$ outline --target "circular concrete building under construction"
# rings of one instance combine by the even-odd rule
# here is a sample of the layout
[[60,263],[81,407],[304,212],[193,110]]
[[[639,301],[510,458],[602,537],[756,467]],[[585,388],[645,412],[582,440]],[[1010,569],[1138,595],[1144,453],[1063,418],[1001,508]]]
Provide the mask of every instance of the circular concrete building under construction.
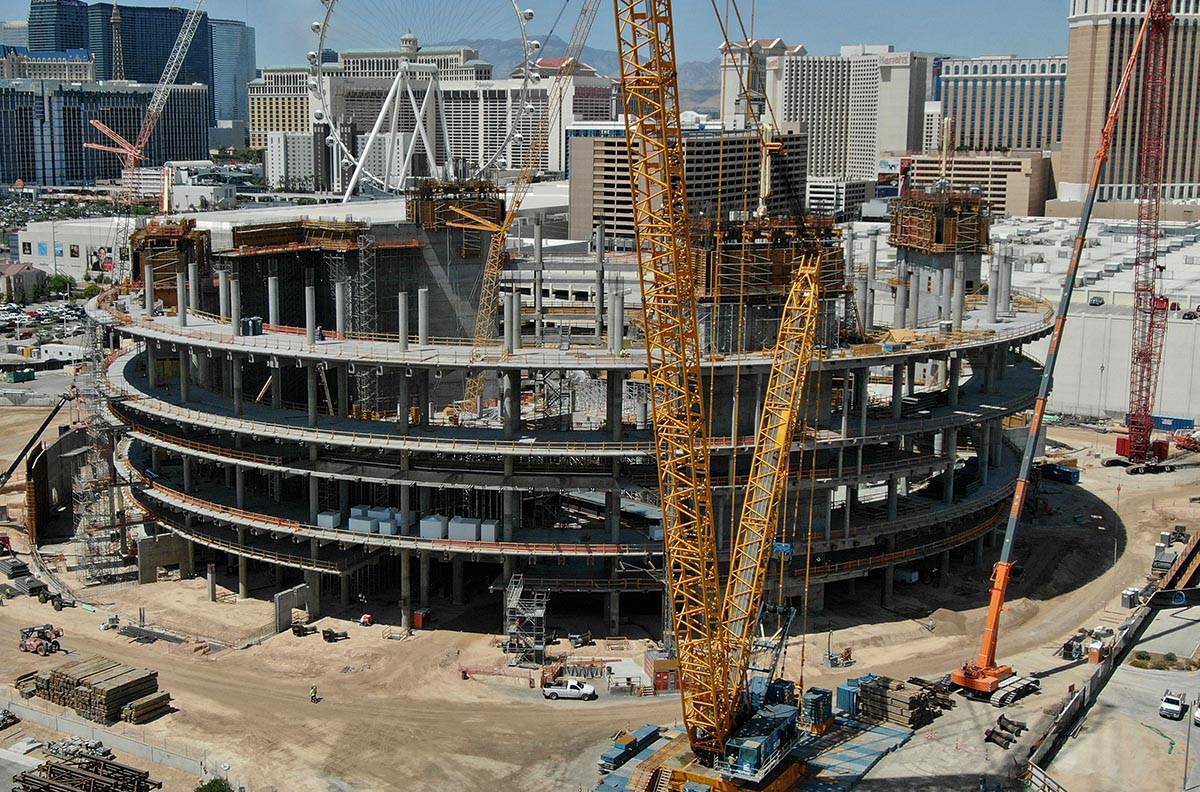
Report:
[[[115,464],[156,524],[137,544],[143,581],[164,565],[195,575],[214,555],[235,558],[242,597],[251,575],[273,574],[278,591],[307,582],[308,608],[349,603],[360,593],[400,601],[406,620],[435,601],[456,604],[508,588],[513,597],[562,598],[621,629],[622,604],[657,610],[662,587],[662,538],[635,259],[602,237],[579,243],[543,240],[541,217],[504,271],[499,339],[479,349],[471,341],[487,234],[456,227],[454,205],[483,218],[500,216],[502,197],[483,183],[374,204],[363,220],[345,206],[334,221],[242,212],[145,227],[132,240],[143,288],[101,295],[88,309],[113,351],[96,355],[102,416],[122,429]],[[877,576],[888,599],[896,579],[947,568],[958,547],[978,556],[1006,510],[1019,459],[1004,427],[1033,404],[1039,368],[1019,350],[1050,330],[1050,307],[1008,289],[1004,261],[993,261],[985,297],[980,270],[988,255],[986,206],[968,195],[914,195],[898,204],[891,229],[805,227],[774,221],[697,227],[695,242],[717,542],[726,556],[753,447],[782,302],[803,249],[823,248],[818,335],[771,576],[793,598],[808,590],[809,611],[821,609],[826,588]],[[483,376],[483,396],[463,402],[465,379]]]

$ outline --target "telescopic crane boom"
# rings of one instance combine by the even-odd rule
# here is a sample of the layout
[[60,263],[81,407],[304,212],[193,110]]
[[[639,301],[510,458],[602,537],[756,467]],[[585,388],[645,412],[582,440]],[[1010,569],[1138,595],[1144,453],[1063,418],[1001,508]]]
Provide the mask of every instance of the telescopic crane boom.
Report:
[[[991,694],[1014,673],[1010,666],[997,664],[996,653],[1000,620],[1014,563],[1012,557],[1016,531],[1028,493],[1033,460],[1044,419],[1047,402],[1077,275],[1100,182],[1109,156],[1117,125],[1143,51],[1151,52],[1163,43],[1155,40],[1168,34],[1170,26],[1170,0],[1151,0],[1111,105],[1096,154],[1061,298],[1057,308],[1038,393],[1034,407],[1015,492],[1009,514],[1000,558],[994,569],[988,610],[978,657],[952,672],[952,683],[980,694]],[[1164,61],[1145,63],[1146,71],[1163,66]]]

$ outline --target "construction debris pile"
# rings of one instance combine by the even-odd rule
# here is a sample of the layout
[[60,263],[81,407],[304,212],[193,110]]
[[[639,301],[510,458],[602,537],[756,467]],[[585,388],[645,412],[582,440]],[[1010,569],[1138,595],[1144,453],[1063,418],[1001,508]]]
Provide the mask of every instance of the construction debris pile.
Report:
[[116,762],[108,758],[81,754],[68,760],[55,759],[44,763],[34,770],[22,772],[13,777],[13,792],[126,792],[146,792],[162,788],[163,784],[150,778],[148,772]]
[[930,723],[941,711],[934,699],[935,694],[919,687],[885,677],[873,676],[859,678],[857,694],[858,717],[868,720],[883,721],[915,729]]
[[72,708],[81,716],[100,723],[110,723],[122,720],[134,723],[144,723],[169,711],[169,695],[158,691],[157,671],[138,669],[101,656],[86,656],[48,671],[19,677],[15,685],[25,695],[36,695],[53,703]]

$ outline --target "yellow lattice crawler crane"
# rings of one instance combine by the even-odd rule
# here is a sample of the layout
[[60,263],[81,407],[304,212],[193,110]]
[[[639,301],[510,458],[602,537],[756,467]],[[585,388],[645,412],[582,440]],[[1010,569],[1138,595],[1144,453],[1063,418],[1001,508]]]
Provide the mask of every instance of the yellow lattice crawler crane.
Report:
[[798,709],[788,702],[753,710],[743,692],[763,599],[766,574],[787,477],[791,450],[817,329],[822,253],[817,244],[795,270],[782,320],[727,585],[720,589],[709,480],[709,448],[700,362],[696,269],[691,249],[670,0],[615,0],[619,54],[635,227],[663,520],[667,592],[672,612],[681,681],[683,716],[689,746],[672,745],[638,771],[648,783],[675,790],[691,779],[717,790],[790,788],[802,771],[787,755],[798,734]]

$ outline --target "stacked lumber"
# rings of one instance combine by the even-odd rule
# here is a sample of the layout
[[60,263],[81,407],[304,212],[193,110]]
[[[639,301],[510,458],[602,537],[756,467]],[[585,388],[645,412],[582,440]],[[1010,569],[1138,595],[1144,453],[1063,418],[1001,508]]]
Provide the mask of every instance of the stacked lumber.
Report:
[[122,721],[138,724],[146,723],[170,711],[170,694],[165,692],[156,692],[126,704],[122,710]]
[[54,703],[74,709],[79,715],[94,721],[107,723],[121,720],[125,706],[158,693],[157,672],[146,669],[138,669],[101,656],[87,656],[69,662],[35,678],[35,692],[41,697]]
[[0,558],[0,573],[3,573],[8,579],[12,580],[25,577],[29,575],[29,568],[26,562],[21,560],[15,556],[4,558]]
[[866,719],[883,721],[916,729],[930,722],[939,711],[929,692],[919,687],[882,676],[859,685],[858,697],[860,716]]

